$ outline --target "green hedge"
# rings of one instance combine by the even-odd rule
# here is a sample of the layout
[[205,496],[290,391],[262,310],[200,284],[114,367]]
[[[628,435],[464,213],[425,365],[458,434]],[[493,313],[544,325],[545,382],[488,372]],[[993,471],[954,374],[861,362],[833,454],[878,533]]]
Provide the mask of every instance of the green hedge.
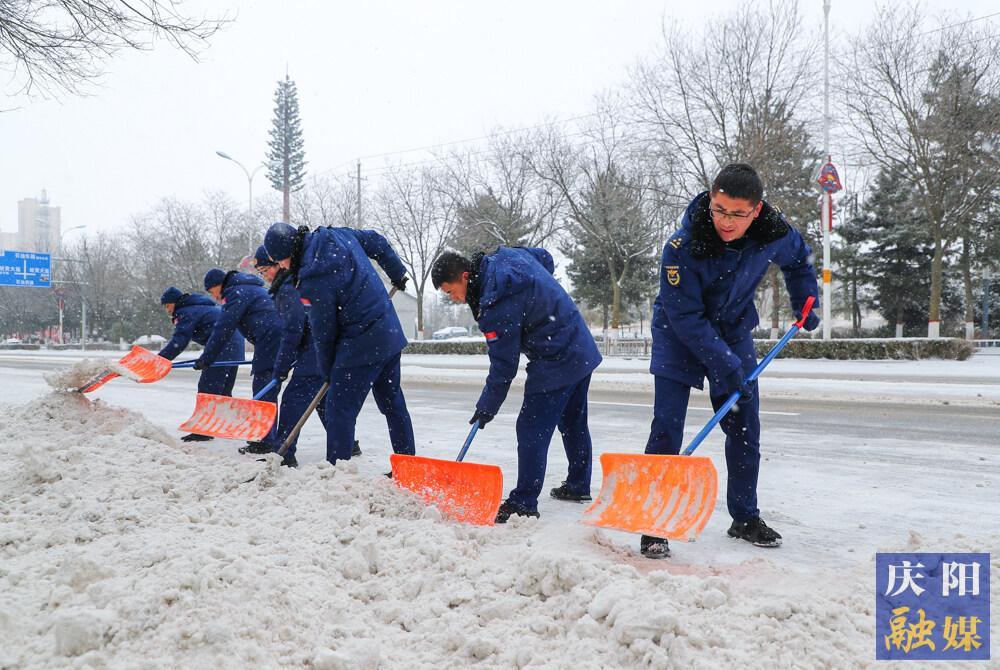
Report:
[[[851,360],[915,360],[931,358],[966,360],[975,350],[974,346],[966,340],[955,338],[944,338],[936,339],[920,338],[850,339],[816,340],[800,337],[790,341],[778,357],[787,358]],[[758,357],[764,356],[775,344],[775,340],[756,340],[755,344]]]
[[[925,338],[879,339],[853,339],[815,340],[801,337],[790,341],[779,356],[786,358],[852,360],[914,360],[932,358],[966,360],[975,350],[972,344],[964,339],[952,338],[930,339]],[[485,342],[457,342],[442,340],[438,341],[411,341],[403,352],[407,354],[449,354],[470,355],[488,353]],[[775,340],[755,340],[758,357],[763,357],[775,344]]]
[[410,341],[402,353],[407,354],[455,354],[466,355],[487,354],[487,347],[485,340],[472,342],[473,341],[425,340],[423,341]]

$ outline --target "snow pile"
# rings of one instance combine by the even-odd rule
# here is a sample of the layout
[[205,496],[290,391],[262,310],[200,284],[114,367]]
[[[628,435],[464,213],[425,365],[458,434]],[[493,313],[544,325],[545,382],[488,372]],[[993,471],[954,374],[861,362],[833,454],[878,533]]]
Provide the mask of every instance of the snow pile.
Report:
[[656,564],[605,549],[600,540],[584,547],[559,545],[538,533],[538,521],[515,518],[507,527],[481,528],[443,522],[436,510],[399,491],[389,480],[359,474],[356,463],[311,465],[295,471],[248,459],[239,460],[212,449],[178,443],[137,414],[71,394],[54,394],[0,412],[0,458],[20,464],[0,469],[0,668],[102,667],[191,668],[302,667],[315,669],[480,667],[485,668],[769,668],[778,667],[833,668],[873,666],[872,559],[830,575],[795,576],[760,558],[748,564],[671,572],[669,562]]
[[78,362],[71,366],[43,374],[46,383],[55,390],[76,390],[100,373],[111,369],[110,361],[103,359],[89,358]]

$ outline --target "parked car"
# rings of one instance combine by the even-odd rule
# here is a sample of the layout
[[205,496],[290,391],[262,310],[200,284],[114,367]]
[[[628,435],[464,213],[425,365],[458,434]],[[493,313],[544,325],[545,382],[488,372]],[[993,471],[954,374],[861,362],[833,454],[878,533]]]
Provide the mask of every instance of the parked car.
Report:
[[3,344],[20,344],[22,343],[21,339],[15,337],[11,337],[4,340]]
[[443,328],[434,332],[432,336],[433,340],[442,340],[451,338],[468,336],[468,328],[457,326]]
[[153,335],[143,335],[136,339],[132,344],[134,345],[148,347],[162,347],[167,342],[166,338],[160,335],[155,334]]

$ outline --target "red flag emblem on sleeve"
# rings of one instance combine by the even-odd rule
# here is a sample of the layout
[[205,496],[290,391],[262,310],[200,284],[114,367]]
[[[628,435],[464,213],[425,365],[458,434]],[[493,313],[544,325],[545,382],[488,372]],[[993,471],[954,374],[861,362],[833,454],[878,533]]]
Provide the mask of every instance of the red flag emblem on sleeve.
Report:
[[491,331],[484,333],[485,338],[488,343],[494,342],[498,339],[498,335],[496,331]]
[[302,297],[304,298],[300,298],[301,304],[305,306],[309,306],[311,305],[310,301],[306,298]]

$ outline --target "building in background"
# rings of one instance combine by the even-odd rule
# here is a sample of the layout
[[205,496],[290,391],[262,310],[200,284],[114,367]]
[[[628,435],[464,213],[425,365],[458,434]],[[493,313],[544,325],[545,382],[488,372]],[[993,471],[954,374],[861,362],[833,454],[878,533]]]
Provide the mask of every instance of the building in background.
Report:
[[20,250],[51,253],[58,251],[61,237],[61,208],[51,206],[46,192],[43,188],[40,199],[26,198],[18,202],[18,242]]
[[46,192],[43,188],[40,198],[26,198],[18,201],[18,223],[16,232],[0,233],[0,248],[21,251],[30,251],[46,253],[54,253],[58,251],[61,237],[61,208],[51,206]]

